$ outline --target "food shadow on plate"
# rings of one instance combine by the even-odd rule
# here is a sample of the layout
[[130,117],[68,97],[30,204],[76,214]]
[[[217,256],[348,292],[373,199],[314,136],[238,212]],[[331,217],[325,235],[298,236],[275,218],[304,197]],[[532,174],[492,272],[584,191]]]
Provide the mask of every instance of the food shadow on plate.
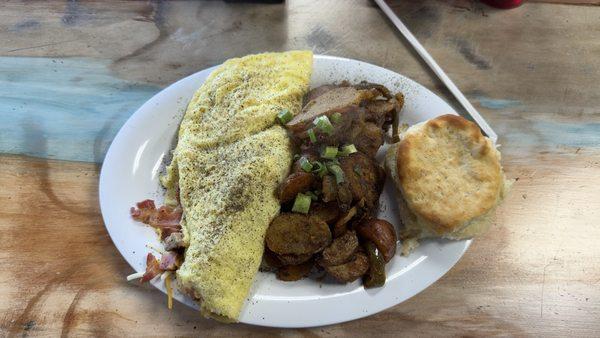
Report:
[[377,294],[380,290],[384,289],[382,287],[370,288],[364,288],[363,283],[362,279],[349,283],[341,283],[334,278],[330,275],[326,273],[324,269],[318,268],[316,265],[312,270],[310,274],[305,278],[310,280],[321,287],[322,286],[331,286],[352,287],[352,290],[363,287],[368,294],[373,295]]

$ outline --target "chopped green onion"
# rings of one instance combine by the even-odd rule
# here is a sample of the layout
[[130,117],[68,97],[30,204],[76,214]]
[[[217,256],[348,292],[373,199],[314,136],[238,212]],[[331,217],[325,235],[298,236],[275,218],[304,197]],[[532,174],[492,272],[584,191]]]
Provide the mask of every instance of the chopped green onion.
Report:
[[333,173],[335,177],[337,185],[343,182],[344,182],[344,175],[343,171],[339,165],[335,164],[332,163],[327,165],[329,171]]
[[277,116],[281,124],[285,124],[284,125],[289,122],[293,119],[293,116],[291,112],[287,109],[284,109],[280,111]]
[[307,214],[310,208],[311,202],[311,197],[308,195],[302,193],[298,193],[296,196],[292,209],[293,212]]
[[299,160],[301,156],[299,154],[295,154],[293,158],[294,162],[295,161]]
[[313,124],[321,131],[329,135],[333,134],[333,126],[328,118],[325,114],[314,119]]
[[353,170],[357,175],[362,176],[362,170],[360,166],[358,165],[354,165]]
[[314,131],[311,127],[310,129],[308,129],[307,133],[311,142],[314,143],[318,142],[317,141],[317,139]]
[[317,174],[318,176],[322,178],[323,176],[327,174],[328,171],[326,166],[322,163],[318,161],[314,161],[316,162],[313,162],[313,172]]
[[326,146],[321,155],[323,158],[330,159],[334,159],[336,156],[338,152],[338,148],[336,147]]
[[302,156],[299,161],[300,161],[300,167],[306,172],[311,172],[313,166],[310,162],[306,157]]
[[342,116],[341,113],[337,112],[333,114],[332,113],[331,120],[334,123],[338,123],[341,119]]
[[331,160],[326,163],[327,165],[331,164],[335,164],[340,165],[340,163],[338,159],[339,158],[332,158],[334,159],[329,159]]
[[318,197],[316,193],[311,191],[307,191],[309,192],[306,192],[306,196],[307,194],[311,199],[313,201],[317,201],[318,199]]
[[357,151],[356,146],[355,148],[354,144],[351,144],[343,146],[339,154],[337,155],[342,156],[347,156],[353,153],[356,153]]

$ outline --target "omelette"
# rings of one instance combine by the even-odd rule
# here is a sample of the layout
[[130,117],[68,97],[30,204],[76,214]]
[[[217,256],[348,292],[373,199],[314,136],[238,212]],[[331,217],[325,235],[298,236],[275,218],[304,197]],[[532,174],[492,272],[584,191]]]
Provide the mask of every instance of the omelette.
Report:
[[291,52],[258,54],[229,60],[213,71],[191,100],[180,126],[177,145],[173,152],[173,158],[161,182],[167,190],[166,203],[172,206],[180,203],[183,210],[181,225],[186,248],[183,263],[176,273],[179,289],[199,302],[202,315],[224,321],[236,321],[259,267],[263,252],[265,232],[271,221],[279,212],[280,204],[275,195],[276,186],[287,176],[293,157],[292,146],[284,128],[277,124],[277,114],[286,108],[295,115],[301,111],[302,96],[308,91],[312,68],[312,53],[308,51],[289,51]]

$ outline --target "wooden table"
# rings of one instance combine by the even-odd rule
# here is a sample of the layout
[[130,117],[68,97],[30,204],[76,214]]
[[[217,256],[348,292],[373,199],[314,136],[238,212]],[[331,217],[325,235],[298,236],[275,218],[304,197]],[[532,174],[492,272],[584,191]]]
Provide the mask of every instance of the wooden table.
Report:
[[[105,151],[123,122],[148,98],[175,80],[229,58],[262,51],[308,48],[320,53],[350,57],[377,64],[411,77],[454,103],[446,91],[419,60],[371,1],[312,1],[269,4],[212,1],[208,2],[3,2],[0,8],[0,220],[0,335],[218,335],[279,334],[280,330],[242,325],[225,325],[200,318],[198,313],[178,303],[169,312],[163,293],[124,281],[131,270],[112,244],[103,225],[98,204],[98,174]],[[599,336],[600,332],[600,42],[600,8],[597,0],[532,1],[517,9],[502,12],[473,1],[394,1],[391,5],[498,133],[507,176],[518,180],[498,213],[494,227],[474,243],[457,265],[437,283],[410,300],[372,317],[334,326],[290,331],[301,336],[355,335],[474,335]]]

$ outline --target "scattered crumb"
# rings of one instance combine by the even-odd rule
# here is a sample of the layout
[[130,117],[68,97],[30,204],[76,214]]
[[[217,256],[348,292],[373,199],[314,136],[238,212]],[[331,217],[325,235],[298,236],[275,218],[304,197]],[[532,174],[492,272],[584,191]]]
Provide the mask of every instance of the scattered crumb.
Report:
[[419,246],[419,241],[415,238],[409,238],[403,241],[402,242],[402,250],[401,252],[402,256],[407,256],[415,249]]

